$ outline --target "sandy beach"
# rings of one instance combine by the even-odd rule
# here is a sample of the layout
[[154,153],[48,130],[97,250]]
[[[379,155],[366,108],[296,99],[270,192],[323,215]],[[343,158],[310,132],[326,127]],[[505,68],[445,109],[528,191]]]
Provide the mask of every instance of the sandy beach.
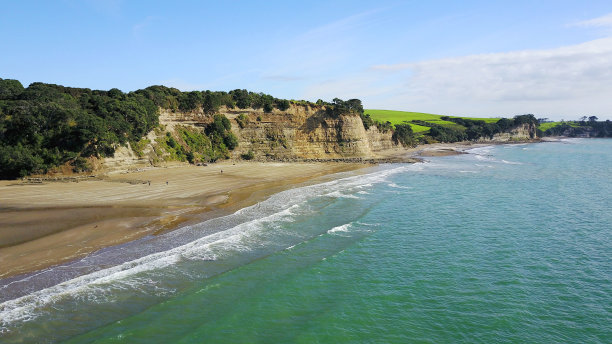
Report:
[[20,181],[0,181],[0,278],[26,273],[81,257],[104,247],[130,241],[148,235],[155,235],[181,226],[224,214],[255,203],[275,193],[312,179],[333,173],[361,168],[369,165],[342,163],[296,163],[226,162],[204,166],[181,166],[165,168],[152,168],[137,172],[112,174],[101,180],[89,180],[77,182],[44,182],[40,184],[25,184]]
[[[241,161],[211,164],[207,166],[179,165],[161,168],[150,168],[129,172],[116,172],[99,179],[93,178],[76,181],[25,183],[21,181],[0,181],[0,279],[34,271],[82,257],[102,248],[123,243],[149,235],[157,235],[193,223],[232,212],[260,201],[273,194],[318,177],[369,166],[357,163],[300,163],[250,162]],[[463,154],[465,150],[487,144],[444,144],[440,143],[416,147],[389,153],[389,157],[418,158]]]

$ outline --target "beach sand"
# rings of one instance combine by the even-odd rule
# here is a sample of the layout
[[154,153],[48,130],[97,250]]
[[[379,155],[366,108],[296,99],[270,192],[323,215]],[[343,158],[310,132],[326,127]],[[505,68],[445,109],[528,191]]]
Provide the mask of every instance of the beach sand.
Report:
[[101,248],[137,239],[147,235],[156,235],[175,228],[232,212],[260,201],[273,194],[317,177],[368,166],[363,164],[335,163],[320,163],[227,162],[201,166],[182,166],[167,168],[154,168],[125,174],[117,173],[101,180],[91,180],[76,182],[45,182],[41,184],[24,184],[19,181],[0,181],[0,278],[31,272],[84,256]]
[[[316,178],[336,173],[371,166],[366,164],[350,163],[318,163],[234,162],[227,162],[198,166],[180,164],[172,167],[144,169],[136,172],[117,172],[98,180],[94,179],[68,182],[45,182],[38,184],[27,184],[20,181],[0,181],[0,279],[34,271],[81,257],[105,247],[119,244],[150,235],[157,235],[187,225],[230,213],[263,200],[273,194]],[[454,143],[450,144],[439,143],[392,151],[382,157],[397,159],[418,158],[463,154],[465,150],[487,144]]]

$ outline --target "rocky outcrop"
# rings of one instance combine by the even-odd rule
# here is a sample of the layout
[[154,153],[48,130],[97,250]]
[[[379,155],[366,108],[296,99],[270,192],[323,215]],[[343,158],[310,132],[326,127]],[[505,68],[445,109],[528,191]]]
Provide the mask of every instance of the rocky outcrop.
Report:
[[221,110],[232,122],[232,131],[237,135],[239,142],[238,148],[233,153],[235,157],[252,153],[258,159],[290,160],[299,159],[335,159],[376,158],[381,151],[400,148],[392,141],[391,132],[382,133],[374,126],[365,131],[361,118],[355,114],[346,114],[335,117],[328,115],[323,108],[315,108],[293,105],[285,111],[275,110],[271,113],[265,113],[260,110]]
[[[373,126],[366,130],[358,114],[346,114],[335,116],[328,115],[324,107],[315,107],[292,104],[286,111],[275,109],[267,114],[261,109],[230,109],[223,107],[218,111],[229,119],[232,126],[231,130],[238,139],[238,147],[231,153],[233,158],[239,159],[246,156],[256,160],[376,162],[385,161],[389,152],[400,151],[401,147],[392,141],[392,131],[382,132]],[[177,126],[204,128],[212,122],[212,116],[204,113],[200,110],[186,113],[160,109],[160,129],[152,130],[147,136],[143,149],[137,155],[130,145],[116,148],[114,157],[103,159],[104,170],[110,171],[136,169],[154,165],[166,165],[165,153],[156,143],[160,137],[176,133]],[[379,154],[386,151],[385,157]]]
[[[371,126],[366,130],[359,115],[350,113],[335,116],[328,113],[324,106],[316,106],[292,104],[285,110],[275,109],[268,113],[260,109],[231,109],[223,107],[218,111],[230,120],[232,132],[236,135],[238,142],[237,148],[231,152],[231,157],[235,159],[275,160],[286,161],[336,161],[359,162],[385,162],[391,157],[405,156],[403,147],[392,140],[392,131],[381,132],[376,126]],[[104,167],[108,170],[129,169],[140,168],[153,165],[166,165],[173,157],[156,142],[165,142],[166,135],[177,135],[178,126],[197,128],[204,128],[213,121],[213,116],[206,114],[200,110],[186,113],[160,109],[160,127],[150,132],[137,153],[130,146],[117,148],[115,156],[104,160]],[[477,140],[483,143],[523,142],[537,140],[537,129],[534,124],[525,123],[505,132]]]
[[477,142],[485,143],[489,142],[494,143],[517,142],[523,142],[532,141],[537,139],[537,129],[536,124],[526,123],[515,127],[506,132],[496,134],[492,137],[481,137]]
[[562,132],[560,136],[569,137],[581,138],[585,138],[604,137],[604,135],[600,135],[598,131],[593,128],[589,126],[582,126],[580,127],[568,127]]

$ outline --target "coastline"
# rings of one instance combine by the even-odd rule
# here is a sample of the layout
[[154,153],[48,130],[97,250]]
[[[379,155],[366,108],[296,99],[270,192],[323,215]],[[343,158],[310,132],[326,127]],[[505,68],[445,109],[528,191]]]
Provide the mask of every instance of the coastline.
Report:
[[[59,182],[24,183],[19,181],[0,181],[0,279],[31,273],[86,256],[100,249],[167,232],[212,218],[226,215],[263,200],[276,193],[336,173],[377,165],[352,162],[264,162],[226,161],[205,166],[182,165],[142,169],[134,172],[116,172],[103,179],[79,180]],[[392,160],[414,162],[423,158],[464,154],[469,149],[501,143],[493,142],[481,143],[461,142],[429,144],[392,152],[383,156]]]
[[276,193],[303,183],[332,174],[372,166],[366,164],[344,163],[292,163],[224,162],[205,166],[180,166],[169,168],[153,168],[135,172],[111,175],[103,180],[91,180],[76,182],[47,182],[39,184],[23,184],[18,181],[0,181],[0,249],[0,279],[33,272],[82,257],[103,248],[128,242],[150,235],[156,235],[191,224],[227,214],[256,203]]

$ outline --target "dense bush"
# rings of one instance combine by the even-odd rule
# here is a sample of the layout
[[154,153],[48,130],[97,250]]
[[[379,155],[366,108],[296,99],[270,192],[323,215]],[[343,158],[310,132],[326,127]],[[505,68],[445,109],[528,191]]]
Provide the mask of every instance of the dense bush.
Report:
[[248,152],[241,155],[242,159],[246,160],[250,160],[254,159],[255,155],[255,153],[251,150],[248,151]]
[[365,129],[365,130],[369,130],[370,127],[375,125],[375,121],[371,118],[369,114],[361,114],[360,116],[362,120],[363,125]]
[[506,132],[520,125],[527,124],[537,126],[539,123],[535,116],[531,114],[521,115],[516,116],[512,119],[502,118],[494,123],[488,123],[482,120],[477,120],[455,117],[444,116],[440,118],[445,121],[449,121],[457,124],[462,127],[456,128],[447,126],[437,125],[421,121],[417,124],[433,127],[427,134],[435,140],[441,142],[454,142],[466,140],[474,141],[483,138],[487,138],[492,139],[495,134]]
[[94,156],[109,156],[113,154],[115,145],[139,141],[144,135],[158,124],[158,109],[154,102],[142,94],[134,92],[126,94],[117,89],[106,91],[93,91],[89,89],[65,87],[51,84],[34,83],[25,89],[17,80],[0,80],[0,179],[11,179],[25,176],[33,173],[46,173],[49,169],[69,162],[77,172],[87,168],[83,158]]
[[543,134],[546,136],[562,136],[564,135],[574,137],[588,134],[592,136],[601,137],[612,137],[612,120],[600,121],[593,120],[585,121],[579,121],[563,122],[546,130]]
[[396,143],[400,143],[404,146],[408,146],[411,147],[416,145],[417,141],[415,137],[411,125],[406,123],[407,124],[396,124],[395,129],[393,133],[392,138]]
[[[459,129],[435,124],[430,124],[431,128],[427,134],[429,136],[434,140],[438,142],[458,142],[462,141],[467,140],[467,133]],[[419,125],[423,125],[421,122]]]
[[364,111],[361,100],[357,99],[352,99],[345,101],[338,98],[334,98],[331,104],[325,104],[326,108],[327,114],[331,116],[336,117],[342,114],[352,113],[356,114],[363,115]]

